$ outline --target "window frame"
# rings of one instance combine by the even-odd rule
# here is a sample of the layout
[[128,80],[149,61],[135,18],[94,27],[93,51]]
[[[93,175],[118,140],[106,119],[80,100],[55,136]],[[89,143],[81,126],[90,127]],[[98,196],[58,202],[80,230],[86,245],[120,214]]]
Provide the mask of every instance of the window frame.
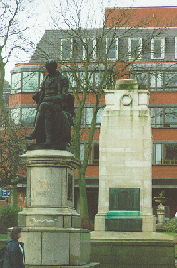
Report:
[[[67,61],[71,60],[72,56],[73,46],[73,38],[62,38],[61,41],[61,55],[60,59],[63,61]],[[71,44],[70,50],[70,54],[69,58],[63,58],[63,41],[68,41],[66,40],[70,40]]]
[[[96,39],[94,38],[89,39],[92,40],[92,56],[90,56],[91,61],[92,60],[96,60]],[[83,60],[87,59],[86,58],[86,50],[84,46],[83,48]],[[84,38],[84,42],[86,45],[87,41],[87,38]]]
[[[165,57],[165,37],[161,38],[152,38],[151,41],[151,59],[155,60],[164,59]],[[160,50],[161,54],[160,52],[161,56],[159,57],[154,57],[155,52],[154,48],[155,44],[154,45],[155,40],[160,40],[161,42],[161,46]]]
[[112,60],[113,61],[118,59],[118,37],[114,38],[114,40],[116,43],[115,57],[113,58],[109,57],[108,54],[109,53],[108,48],[108,40],[111,39],[112,41],[112,38],[111,37],[107,37],[106,40],[106,48],[107,58],[108,60]]
[[[92,165],[97,166],[99,165],[99,141],[93,141],[92,146],[92,147],[89,158],[88,163],[88,165]],[[80,144],[80,157],[81,163],[83,163],[85,154],[86,147],[87,145],[87,141],[82,141]],[[95,159],[94,156],[94,151],[95,147],[98,147],[98,158]]]
[[177,37],[175,37],[175,59],[177,59]]
[[[177,165],[177,158],[175,161],[175,158],[171,160],[170,159],[166,159],[166,154],[165,156],[166,151],[165,146],[166,144],[170,145],[171,144],[176,144],[177,147],[177,142],[175,141],[170,142],[166,141],[162,142],[158,141],[159,142],[154,142],[153,145],[153,155],[154,153],[152,165]],[[157,146],[161,147],[161,153],[160,151],[161,155],[161,163],[157,162]]]
[[132,41],[134,40],[138,40],[139,45],[138,50],[139,55],[136,60],[138,60],[142,59],[142,38],[128,38],[128,57],[130,61],[135,60],[135,57],[132,57],[132,51],[131,51],[132,49],[131,44],[132,46]]
[[[177,108],[176,106],[170,107],[172,106],[168,106],[164,107],[149,107],[152,114],[152,109],[154,109],[154,113],[153,111],[154,117],[154,123],[152,126],[152,115],[151,118],[151,127],[154,128],[177,128],[177,121],[175,122],[166,121],[166,117],[167,113],[166,113],[165,109],[174,108],[176,109],[176,113],[174,114],[177,114]],[[162,122],[161,124],[157,124],[157,118],[158,116],[156,111],[158,110],[156,109],[162,109],[162,113],[161,114],[162,118]]]

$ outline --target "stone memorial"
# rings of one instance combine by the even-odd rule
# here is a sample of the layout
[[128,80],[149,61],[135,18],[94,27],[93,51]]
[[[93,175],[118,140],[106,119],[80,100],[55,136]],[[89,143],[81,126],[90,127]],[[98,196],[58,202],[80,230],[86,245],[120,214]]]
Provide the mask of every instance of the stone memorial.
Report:
[[155,232],[155,217],[152,211],[152,178],[151,163],[152,151],[151,120],[148,106],[149,92],[145,89],[139,89],[136,81],[130,79],[116,81],[115,89],[105,89],[105,96],[106,106],[102,117],[101,124],[99,144],[99,189],[98,212],[95,218],[95,228],[91,235],[91,260],[99,262],[102,268],[106,268],[125,267],[123,268],[137,267],[141,268],[158,267],[164,268],[169,267],[175,267],[175,251],[173,237],[165,234]]
[[130,232],[150,232],[155,231],[155,218],[152,212],[152,175],[151,166],[152,148],[151,125],[151,120],[148,106],[149,90],[139,90],[136,81],[128,80],[118,80],[116,84],[115,90],[106,90],[106,107],[103,115],[101,124],[99,150],[100,150],[99,175],[99,200],[98,213],[95,218],[95,230]]

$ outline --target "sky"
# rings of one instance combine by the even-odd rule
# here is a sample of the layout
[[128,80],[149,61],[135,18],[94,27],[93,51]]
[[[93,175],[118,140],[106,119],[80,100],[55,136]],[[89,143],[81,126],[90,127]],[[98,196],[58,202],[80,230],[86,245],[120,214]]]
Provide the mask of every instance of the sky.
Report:
[[[96,26],[101,20],[102,22],[102,17],[104,13],[104,9],[107,7],[138,7],[161,6],[177,6],[177,0],[116,0],[57,0],[34,0],[30,7],[31,12],[34,14],[29,23],[29,28],[31,27],[31,32],[29,29],[29,35],[31,37],[32,41],[37,44],[43,35],[46,29],[55,29],[57,28],[53,23],[55,19],[55,11],[60,12],[62,7],[62,13],[69,14],[70,18],[73,14],[69,13],[68,9],[73,10],[79,10],[81,6],[81,17],[83,20],[87,18],[85,15],[92,6],[90,14],[94,17],[96,21]],[[23,62],[28,62],[30,58],[30,53],[21,59],[20,55],[11,57],[5,68],[5,78],[10,84],[11,78],[10,71],[14,68],[16,63]],[[62,19],[60,19],[60,27],[65,27],[63,23]],[[34,20],[36,24],[34,28]],[[57,19],[59,17],[57,12]],[[33,23],[33,28],[31,26]],[[52,21],[51,16],[53,19]]]

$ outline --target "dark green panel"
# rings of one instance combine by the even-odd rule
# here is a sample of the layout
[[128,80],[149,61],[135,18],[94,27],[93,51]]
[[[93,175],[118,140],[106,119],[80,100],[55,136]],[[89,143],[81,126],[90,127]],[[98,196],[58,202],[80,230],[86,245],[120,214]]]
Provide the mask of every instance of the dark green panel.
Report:
[[109,210],[131,210],[140,211],[140,189],[138,188],[110,188],[109,191]]
[[123,220],[123,218],[111,219],[105,219],[105,230],[107,231],[124,232],[142,232],[142,219],[140,217],[134,218],[126,218],[126,216]]

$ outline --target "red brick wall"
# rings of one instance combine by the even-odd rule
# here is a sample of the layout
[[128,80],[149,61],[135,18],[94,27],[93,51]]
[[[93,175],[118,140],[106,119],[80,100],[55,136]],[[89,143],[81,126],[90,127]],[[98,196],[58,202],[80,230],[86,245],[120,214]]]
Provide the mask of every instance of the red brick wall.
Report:
[[173,165],[170,166],[166,165],[155,165],[153,166],[152,167],[152,178],[176,178],[177,174],[177,166]]
[[151,91],[150,96],[149,104],[177,104],[177,92],[152,92]]
[[176,141],[177,139],[177,129],[167,128],[168,129],[164,128],[157,128],[155,129],[156,128],[152,129],[152,136],[154,141]]
[[32,97],[34,93],[20,93],[13,95],[9,95],[9,106],[15,106],[25,104],[35,104],[34,99],[33,101]]

